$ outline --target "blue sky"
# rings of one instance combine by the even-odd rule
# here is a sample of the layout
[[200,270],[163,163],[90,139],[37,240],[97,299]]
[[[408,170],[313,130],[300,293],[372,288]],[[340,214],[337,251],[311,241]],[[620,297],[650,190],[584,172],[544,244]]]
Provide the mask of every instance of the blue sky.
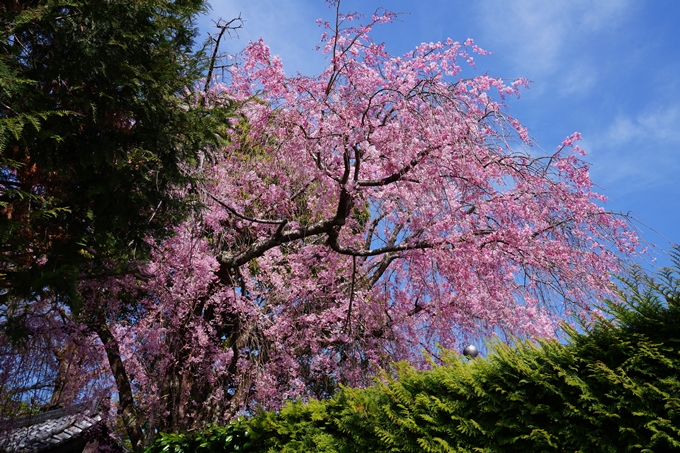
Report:
[[[382,0],[343,0],[341,10],[370,14],[381,6],[402,14],[399,22],[378,28],[375,41],[385,42],[390,53],[401,55],[422,42],[442,41],[449,37],[460,42],[470,38],[494,55],[476,58],[477,72],[510,79],[524,77],[532,80],[531,88],[523,92],[521,99],[510,101],[510,113],[526,125],[540,147],[551,153],[573,131],[581,132],[583,139],[581,145],[588,153],[592,179],[609,198],[608,210],[632,214],[644,240],[656,245],[657,265],[668,265],[663,253],[672,245],[680,243],[680,64],[680,2],[676,0]],[[236,53],[250,41],[261,38],[282,58],[287,74],[317,75],[328,61],[315,50],[321,31],[315,22],[319,18],[330,20],[334,13],[323,0],[211,0],[212,10],[200,23],[202,34],[206,35],[212,19],[242,16],[246,27],[224,45],[227,52]]]

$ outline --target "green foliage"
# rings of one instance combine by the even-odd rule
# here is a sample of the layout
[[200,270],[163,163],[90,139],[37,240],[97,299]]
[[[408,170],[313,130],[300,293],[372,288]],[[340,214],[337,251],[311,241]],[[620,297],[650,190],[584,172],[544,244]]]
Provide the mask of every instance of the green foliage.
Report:
[[198,163],[198,153],[220,140],[215,131],[223,127],[230,107],[205,109],[200,102],[191,108],[182,98],[189,95],[206,69],[200,52],[192,51],[196,15],[206,9],[204,0],[51,0],[0,3],[0,202],[0,298],[14,297],[28,299],[47,288],[67,298],[78,298],[73,288],[83,272],[116,272],[117,267],[131,259],[143,258],[148,246],[143,239],[151,234],[161,238],[191,204],[176,196],[174,188],[191,183],[184,169]]
[[180,433],[178,434],[161,434],[152,445],[146,448],[145,453],[228,453],[249,451],[249,434],[245,427],[239,422],[235,422],[225,426],[208,426],[203,430],[195,433],[187,434]]
[[569,346],[547,339],[538,343],[520,342],[513,346],[495,344],[487,358],[468,361],[450,351],[445,358],[446,365],[422,372],[400,363],[392,375],[385,374],[374,387],[367,389],[343,389],[330,400],[291,403],[278,412],[266,412],[240,423],[251,435],[241,451],[276,452],[542,452],[550,451],[597,452],[643,452],[680,451],[680,255],[675,251],[677,270],[663,269],[656,282],[637,270],[623,280],[618,300],[607,301],[608,316],[598,319],[584,334],[567,327],[571,340]]

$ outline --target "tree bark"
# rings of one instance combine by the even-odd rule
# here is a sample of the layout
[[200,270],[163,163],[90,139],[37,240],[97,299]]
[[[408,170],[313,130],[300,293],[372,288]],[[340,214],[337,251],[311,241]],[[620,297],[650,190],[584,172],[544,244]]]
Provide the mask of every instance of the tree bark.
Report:
[[45,409],[53,409],[66,406],[71,404],[75,398],[74,389],[68,387],[68,383],[70,376],[74,373],[73,354],[75,347],[73,344],[68,344],[57,350],[55,354],[58,365],[57,375],[55,380],[54,389],[50,401]]
[[134,401],[129,378],[126,373],[117,342],[110,330],[106,322],[102,321],[90,327],[97,333],[104,346],[111,370],[115,380],[119,396],[119,403],[121,414],[126,431],[129,437],[134,450],[141,451],[144,440],[144,435],[141,429],[139,418]]

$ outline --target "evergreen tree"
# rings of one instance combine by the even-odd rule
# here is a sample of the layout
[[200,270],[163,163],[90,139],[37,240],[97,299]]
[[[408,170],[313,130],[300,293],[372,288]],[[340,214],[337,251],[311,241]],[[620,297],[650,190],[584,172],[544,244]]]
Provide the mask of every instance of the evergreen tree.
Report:
[[195,35],[194,18],[206,7],[203,0],[65,0],[23,1],[5,0],[0,3],[0,273],[0,296],[5,302],[12,298],[30,299],[47,290],[73,301],[75,282],[86,271],[97,274],[114,271],[117,265],[144,256],[147,247],[143,240],[148,234],[163,235],[169,216],[178,215],[182,202],[172,195],[172,186],[187,183],[181,166],[190,165],[198,150],[216,138],[211,123],[217,112],[205,116],[200,108],[188,109],[179,95],[195,84],[204,69],[199,62],[202,54],[191,51]]

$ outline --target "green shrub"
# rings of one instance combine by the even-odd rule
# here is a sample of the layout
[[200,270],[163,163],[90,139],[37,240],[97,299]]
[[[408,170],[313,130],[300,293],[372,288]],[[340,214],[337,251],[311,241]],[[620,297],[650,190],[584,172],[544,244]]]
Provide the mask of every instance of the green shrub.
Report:
[[249,446],[247,429],[239,421],[223,426],[207,426],[202,430],[198,432],[188,433],[162,433],[151,446],[146,449],[146,453],[187,453],[191,452],[204,453],[227,453],[247,451]]

